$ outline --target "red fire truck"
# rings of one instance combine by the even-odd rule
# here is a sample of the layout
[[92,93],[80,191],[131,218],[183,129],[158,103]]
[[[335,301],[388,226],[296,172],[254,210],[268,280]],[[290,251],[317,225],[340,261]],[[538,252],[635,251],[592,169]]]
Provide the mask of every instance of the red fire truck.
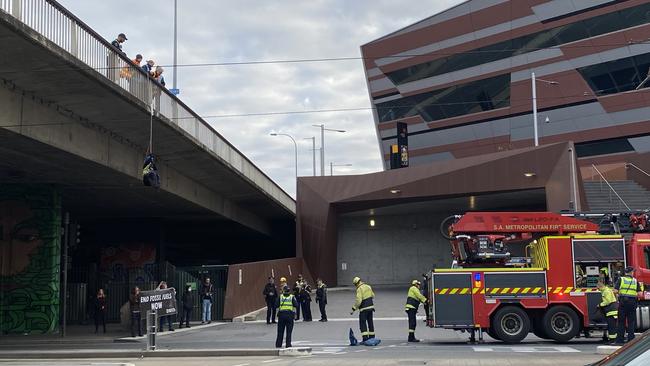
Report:
[[[427,322],[428,326],[474,332],[482,339],[482,333],[486,332],[492,337],[507,343],[519,343],[531,332],[541,338],[564,342],[568,341],[584,330],[606,329],[605,319],[598,308],[602,296],[596,287],[599,278],[605,278],[613,284],[626,265],[636,267],[636,279],[650,286],[650,233],[633,233],[626,242],[624,235],[599,235],[600,225],[585,219],[544,212],[475,212],[452,217],[441,225],[441,232],[451,243],[454,262],[451,269],[435,269],[431,272],[429,291],[430,317]],[[637,329],[642,330],[650,328],[650,292],[643,291],[637,311]]]

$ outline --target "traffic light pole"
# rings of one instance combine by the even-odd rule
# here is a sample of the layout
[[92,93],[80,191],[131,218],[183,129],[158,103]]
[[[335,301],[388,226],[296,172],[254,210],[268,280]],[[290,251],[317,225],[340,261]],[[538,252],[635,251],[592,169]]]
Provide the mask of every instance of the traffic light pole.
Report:
[[68,248],[70,233],[70,215],[66,211],[64,219],[64,229],[63,252],[63,261],[62,268],[63,274],[62,283],[62,321],[61,336],[64,337],[66,336],[67,310],[67,283],[68,261]]

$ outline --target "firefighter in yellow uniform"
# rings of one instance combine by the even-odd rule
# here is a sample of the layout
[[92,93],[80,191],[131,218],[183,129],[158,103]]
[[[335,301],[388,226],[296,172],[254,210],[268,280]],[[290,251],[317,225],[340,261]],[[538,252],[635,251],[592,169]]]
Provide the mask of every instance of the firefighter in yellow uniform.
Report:
[[415,338],[416,320],[417,311],[418,311],[420,303],[426,304],[427,298],[421,294],[420,289],[420,282],[417,280],[413,280],[410,287],[408,291],[406,304],[405,306],[405,310],[408,316],[408,325],[409,329],[408,342],[419,342],[421,341]]
[[607,326],[607,338],[603,340],[608,343],[615,343],[617,335],[618,304],[612,288],[606,285],[602,279],[598,281],[598,288],[601,293],[602,299],[601,303],[599,305],[601,312],[605,315]]
[[351,315],[354,311],[359,310],[359,318],[360,330],[363,341],[370,339],[375,337],[373,318],[374,306],[374,293],[369,285],[361,281],[360,277],[354,277],[353,283],[356,287],[356,298],[354,306],[353,304]]

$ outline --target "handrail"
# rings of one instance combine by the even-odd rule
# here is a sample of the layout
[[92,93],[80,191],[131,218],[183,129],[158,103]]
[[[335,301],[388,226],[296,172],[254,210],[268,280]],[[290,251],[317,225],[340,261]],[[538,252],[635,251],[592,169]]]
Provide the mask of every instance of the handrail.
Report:
[[190,108],[168,90],[159,84],[124,54],[119,52],[106,40],[55,0],[0,0],[0,13],[6,13],[21,22],[61,48],[88,66],[91,70],[113,82],[131,94],[147,106],[153,105],[156,116],[165,119],[179,127],[195,139],[207,149],[220,157],[235,171],[284,207],[295,213],[295,201],[267,175],[263,172],[247,157]]
[[646,175],[646,176],[650,177],[650,174],[640,168],[634,164],[632,163],[625,163],[626,168],[627,167],[630,166],[635,168],[639,171]]
[[628,210],[628,212],[632,210],[611,185],[601,172],[599,170],[594,163],[593,165],[592,163],[592,168],[598,173],[603,181],[608,185],[611,190],[617,197],[625,206]]

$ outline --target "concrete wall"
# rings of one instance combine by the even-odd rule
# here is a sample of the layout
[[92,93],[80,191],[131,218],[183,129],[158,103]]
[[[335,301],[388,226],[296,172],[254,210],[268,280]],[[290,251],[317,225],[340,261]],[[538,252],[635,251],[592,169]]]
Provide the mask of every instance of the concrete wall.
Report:
[[[353,277],[358,276],[371,284],[402,284],[421,277],[422,273],[434,267],[446,268],[451,265],[450,243],[439,235],[439,225],[447,215],[441,214],[415,214],[413,215],[387,216],[375,216],[375,228],[369,228],[369,217],[346,216],[338,219],[338,243],[337,274],[338,286],[350,285]],[[344,263],[347,269],[343,269]]]

